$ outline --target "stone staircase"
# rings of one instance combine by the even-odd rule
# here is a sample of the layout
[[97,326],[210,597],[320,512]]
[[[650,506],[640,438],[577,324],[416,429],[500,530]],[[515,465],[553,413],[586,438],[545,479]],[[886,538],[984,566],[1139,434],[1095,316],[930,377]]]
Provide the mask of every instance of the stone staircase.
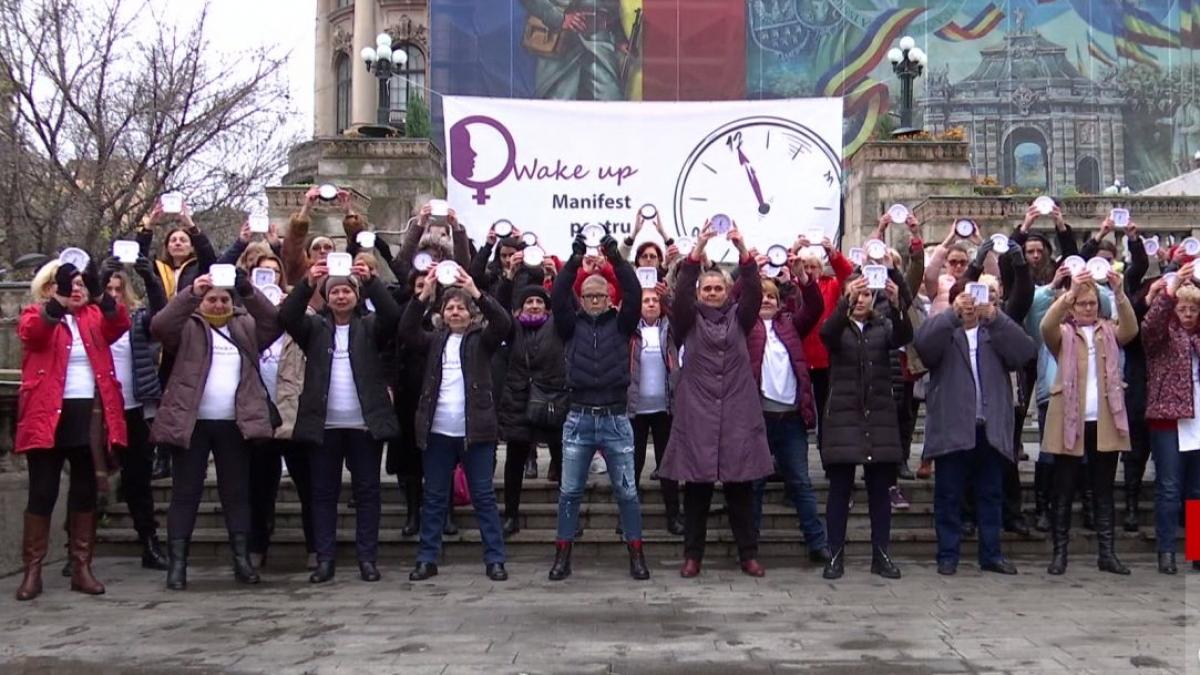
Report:
[[[549,459],[545,448],[540,449],[539,478],[524,481],[520,532],[507,541],[510,557],[535,559],[550,558],[555,538],[558,488],[544,478]],[[893,513],[891,540],[893,555],[904,560],[933,560],[936,538],[933,526],[933,480],[901,481],[901,487],[911,503],[910,509]],[[577,545],[578,555],[621,555],[617,510],[606,475],[591,475],[581,510],[581,523],[587,531]],[[760,545],[764,556],[803,556],[806,551],[794,509],[786,503],[782,483],[767,483]],[[659,483],[649,479],[654,457],[651,450],[642,485],[644,537],[650,556],[668,559],[681,558],[682,538],[668,534]],[[384,558],[412,561],[417,539],[399,534],[406,516],[403,495],[394,477],[383,476],[383,511],[381,537]],[[293,485],[285,476],[280,489],[271,555],[275,558],[304,558],[299,502]],[[213,472],[209,472],[193,542],[193,555],[225,557],[227,540]],[[136,537],[125,504],[111,504],[101,530],[102,554],[134,554],[137,550]],[[1118,553],[1153,553],[1153,469],[1151,465],[1141,499],[1141,531],[1135,534],[1118,530]],[[454,515],[461,534],[445,538],[445,555],[449,560],[474,561],[480,560],[479,534],[470,507],[458,507]],[[869,554],[869,525],[865,492],[859,483],[848,527],[848,547],[852,555]],[[1007,555],[1041,560],[1049,555],[1048,535],[1034,531],[1028,538],[1005,532],[1002,539]],[[346,502],[351,494],[348,473],[344,479],[339,516],[339,546],[341,555],[353,558],[354,511]],[[710,518],[708,555],[731,557],[736,551],[724,516]],[[1071,548],[1083,561],[1095,554],[1095,534],[1079,527],[1078,503]],[[815,448],[810,448],[810,469],[820,510],[823,514],[828,488]],[[170,498],[170,481],[157,481],[154,489],[160,524],[165,528],[165,511]],[[1021,463],[1021,473],[1027,511],[1032,509],[1033,459]],[[504,491],[502,471],[504,451],[501,445],[495,483],[498,503],[503,505]],[[1024,430],[1027,453],[1036,455],[1037,427],[1029,423]],[[976,549],[974,537],[964,542],[963,561],[973,560]],[[1117,489],[1118,523],[1121,517],[1124,499],[1120,468]],[[912,465],[916,467],[924,421],[919,421]]]

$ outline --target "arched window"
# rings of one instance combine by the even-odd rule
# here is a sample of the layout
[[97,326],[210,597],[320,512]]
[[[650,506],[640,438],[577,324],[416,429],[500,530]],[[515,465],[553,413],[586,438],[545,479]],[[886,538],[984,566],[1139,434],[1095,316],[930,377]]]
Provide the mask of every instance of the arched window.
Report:
[[400,42],[393,45],[393,51],[404,51],[408,57],[407,61],[390,81],[390,87],[389,120],[395,124],[403,124],[409,100],[424,96],[426,59],[424,53],[416,45],[406,42]]
[[342,54],[336,60],[336,90],[335,105],[336,133],[340,135],[347,129],[350,123],[351,77],[349,56]]

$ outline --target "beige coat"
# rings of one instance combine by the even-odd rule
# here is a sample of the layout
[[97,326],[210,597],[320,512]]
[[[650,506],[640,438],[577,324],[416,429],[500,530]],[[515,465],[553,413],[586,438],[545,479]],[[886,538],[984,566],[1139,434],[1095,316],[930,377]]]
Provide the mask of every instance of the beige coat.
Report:
[[[1078,417],[1081,425],[1073,448],[1064,448],[1063,369],[1059,368],[1050,391],[1051,395],[1041,447],[1042,451],[1057,455],[1083,456],[1085,439],[1083,426],[1085,417],[1083,411],[1086,401],[1086,385],[1088,374],[1088,352],[1085,339],[1076,332],[1077,377],[1080,409]],[[1108,354],[1104,342],[1097,339],[1096,346],[1098,399],[1097,450],[1102,452],[1129,451],[1130,439],[1116,428],[1106,397],[1106,363],[1108,359],[1121,359],[1121,354]],[[1047,312],[1041,324],[1041,330],[1046,346],[1057,360],[1061,351],[1063,334],[1061,327],[1067,317],[1071,304],[1071,295],[1067,292],[1057,299]],[[1131,341],[1138,333],[1137,319],[1129,299],[1122,293],[1116,297],[1117,317],[1115,334],[1118,344],[1122,347]],[[1104,323],[1110,320],[1100,319]]]

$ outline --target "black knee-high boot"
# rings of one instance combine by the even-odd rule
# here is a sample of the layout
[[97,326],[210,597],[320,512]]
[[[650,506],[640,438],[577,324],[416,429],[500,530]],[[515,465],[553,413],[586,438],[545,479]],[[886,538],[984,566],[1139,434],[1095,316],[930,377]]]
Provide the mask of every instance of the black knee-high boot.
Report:
[[406,506],[406,521],[400,533],[404,536],[409,537],[417,535],[420,530],[420,513],[423,496],[422,479],[409,477],[403,479],[403,487],[405,492]]
[[1046,533],[1051,527],[1051,520],[1050,493],[1053,465],[1044,463],[1035,463],[1034,484],[1035,508],[1035,530]]

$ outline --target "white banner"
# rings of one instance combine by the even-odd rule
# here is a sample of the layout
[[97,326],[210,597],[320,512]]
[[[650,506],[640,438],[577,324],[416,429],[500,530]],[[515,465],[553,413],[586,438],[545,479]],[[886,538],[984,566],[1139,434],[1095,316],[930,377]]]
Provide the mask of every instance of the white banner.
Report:
[[[633,233],[638,210],[645,204],[653,204],[669,237],[695,237],[706,220],[720,213],[735,221],[749,243],[763,251],[771,244],[791,244],[799,233],[834,237],[838,226],[841,188],[842,99],[833,98],[722,102],[587,102],[445,97],[443,103],[448,159],[447,197],[475,241],[482,242],[493,221],[508,219],[524,232],[535,231],[547,252],[566,257],[575,234],[587,223],[604,224],[618,240]],[[709,253],[712,258],[733,260],[718,237]],[[648,224],[638,239],[658,239]]]

